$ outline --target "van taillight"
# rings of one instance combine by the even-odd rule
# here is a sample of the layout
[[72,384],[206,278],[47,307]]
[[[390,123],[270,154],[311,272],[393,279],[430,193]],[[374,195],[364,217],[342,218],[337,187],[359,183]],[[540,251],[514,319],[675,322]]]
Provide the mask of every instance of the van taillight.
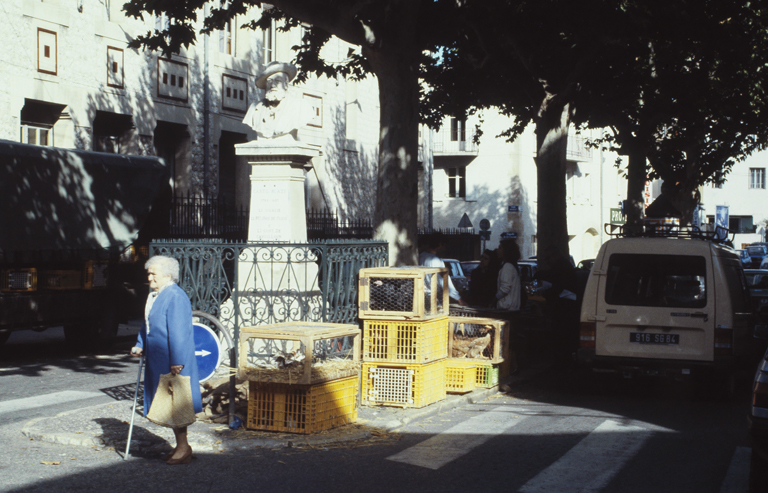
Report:
[[580,348],[585,349],[591,349],[595,348],[596,322],[581,322],[580,327]]
[[716,328],[714,332],[714,354],[722,356],[732,355],[733,333],[732,329],[728,328]]
[[755,407],[768,408],[768,378],[766,378],[765,381],[760,381],[764,379],[757,379],[754,384],[752,405]]

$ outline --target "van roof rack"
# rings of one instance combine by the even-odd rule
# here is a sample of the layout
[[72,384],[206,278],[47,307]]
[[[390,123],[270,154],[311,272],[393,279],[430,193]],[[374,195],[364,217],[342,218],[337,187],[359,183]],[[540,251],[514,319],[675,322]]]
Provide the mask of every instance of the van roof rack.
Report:
[[678,218],[664,218],[662,219],[645,219],[642,225],[634,225],[624,224],[620,225],[610,224],[605,224],[605,233],[612,237],[659,237],[693,239],[699,239],[729,246],[733,245],[734,232],[726,228],[718,227],[714,231],[703,230],[694,226],[680,226]]

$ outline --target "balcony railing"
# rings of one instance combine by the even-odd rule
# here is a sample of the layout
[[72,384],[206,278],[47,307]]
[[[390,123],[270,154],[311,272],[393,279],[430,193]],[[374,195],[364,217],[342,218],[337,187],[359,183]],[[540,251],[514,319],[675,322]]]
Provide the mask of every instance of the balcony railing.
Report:
[[455,135],[450,129],[445,126],[434,134],[433,149],[434,154],[478,153],[478,146],[473,142],[474,138],[474,131],[467,130],[461,135]]
[[567,152],[567,159],[573,161],[588,161],[592,159],[592,149],[586,146],[588,138],[582,134],[577,134],[572,130],[568,132]]

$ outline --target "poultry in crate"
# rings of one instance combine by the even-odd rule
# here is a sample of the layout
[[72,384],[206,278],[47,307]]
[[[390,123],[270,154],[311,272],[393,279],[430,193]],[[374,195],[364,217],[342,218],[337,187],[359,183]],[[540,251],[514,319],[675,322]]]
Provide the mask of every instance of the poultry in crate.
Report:
[[412,310],[413,300],[413,280],[408,279],[382,278],[372,279],[370,287],[370,309],[378,311],[408,311]]
[[457,358],[482,358],[492,342],[492,327],[488,326],[483,326],[476,331],[479,335],[474,337],[463,335],[464,331],[462,326],[461,331],[462,335],[454,333],[452,357]]

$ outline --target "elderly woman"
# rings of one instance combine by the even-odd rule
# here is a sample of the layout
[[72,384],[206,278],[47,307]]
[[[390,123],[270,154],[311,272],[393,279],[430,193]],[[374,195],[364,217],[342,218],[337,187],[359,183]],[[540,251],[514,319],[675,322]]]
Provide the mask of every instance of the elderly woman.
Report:
[[[171,373],[175,375],[179,374],[190,377],[191,388],[195,412],[202,412],[202,405],[194,343],[191,305],[188,296],[176,283],[179,276],[179,265],[176,259],[163,256],[154,256],[144,265],[147,270],[150,290],[145,309],[145,322],[139,334],[136,346],[130,351],[134,356],[146,355],[146,371],[144,381],[144,415],[147,415],[159,384],[161,374]],[[169,465],[190,463],[192,456],[192,450],[187,440],[187,428],[173,428],[177,446],[166,458]]]

